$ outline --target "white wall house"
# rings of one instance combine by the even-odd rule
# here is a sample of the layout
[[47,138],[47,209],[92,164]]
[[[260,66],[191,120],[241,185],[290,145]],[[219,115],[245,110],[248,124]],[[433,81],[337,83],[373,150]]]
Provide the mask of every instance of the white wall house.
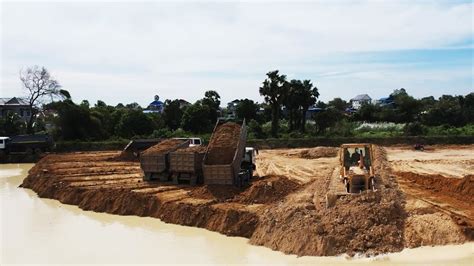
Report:
[[353,109],[358,109],[364,104],[370,104],[372,100],[370,96],[366,94],[360,94],[362,95],[358,95],[350,100]]

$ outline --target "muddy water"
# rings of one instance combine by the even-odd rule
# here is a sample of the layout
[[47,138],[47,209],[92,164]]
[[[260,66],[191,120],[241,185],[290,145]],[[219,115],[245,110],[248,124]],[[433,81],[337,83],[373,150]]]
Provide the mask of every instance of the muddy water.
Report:
[[17,188],[32,164],[10,164],[0,166],[0,264],[14,263],[164,263],[217,264],[221,263],[252,264],[353,264],[366,263],[377,265],[420,263],[432,265],[438,264],[443,265],[449,263],[471,265],[474,259],[474,243],[455,246],[428,247],[406,250],[400,253],[385,255],[374,258],[348,259],[343,256],[330,258],[324,257],[299,257],[287,255],[264,248],[249,245],[244,238],[227,237],[216,233],[200,229],[167,224],[152,218],[128,217],[83,211],[76,207],[61,204],[54,200],[40,199],[31,190]]

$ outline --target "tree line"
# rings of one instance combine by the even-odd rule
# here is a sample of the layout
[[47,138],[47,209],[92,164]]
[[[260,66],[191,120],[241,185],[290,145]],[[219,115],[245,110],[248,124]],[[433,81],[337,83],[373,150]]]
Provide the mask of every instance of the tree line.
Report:
[[[35,132],[50,131],[58,140],[104,140],[117,138],[150,137],[166,137],[209,134],[218,117],[236,115],[232,118],[248,121],[250,138],[332,136],[353,136],[359,134],[356,127],[364,122],[373,123],[391,122],[403,126],[403,135],[421,135],[430,133],[430,128],[440,127],[449,128],[473,127],[474,121],[474,92],[463,96],[444,95],[437,99],[431,96],[419,99],[410,96],[405,89],[398,89],[388,96],[389,104],[364,104],[357,110],[350,109],[351,103],[340,98],[336,98],[327,102],[317,101],[320,95],[317,87],[309,80],[289,79],[277,70],[268,72],[259,89],[265,102],[259,103],[249,99],[239,99],[235,101],[235,107],[221,108],[221,98],[216,90],[207,90],[202,98],[191,104],[185,105],[178,99],[164,101],[164,110],[160,113],[144,113],[142,107],[137,103],[119,104],[112,106],[100,100],[92,105],[86,100],[75,104],[68,91],[63,89],[56,79],[52,78],[47,69],[34,66],[21,73],[20,78],[29,96],[28,101],[34,111],[30,120],[25,123],[21,122],[17,115],[10,113],[0,118],[0,135],[14,135]],[[317,107],[318,112],[308,116],[309,107]]]

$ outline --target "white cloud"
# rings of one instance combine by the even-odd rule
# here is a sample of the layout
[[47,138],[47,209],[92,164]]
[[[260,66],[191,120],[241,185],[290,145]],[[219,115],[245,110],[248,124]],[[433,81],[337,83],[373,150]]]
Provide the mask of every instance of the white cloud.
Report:
[[[374,66],[334,64],[327,66],[316,65],[319,59],[338,56],[342,53],[364,52],[409,49],[443,48],[473,37],[472,3],[453,5],[428,2],[321,1],[305,3],[260,2],[256,3],[168,3],[162,2],[128,3],[16,3],[8,2],[2,4],[1,22],[2,26],[1,95],[19,95],[18,69],[34,64],[45,65],[72,94],[75,99],[104,100],[109,103],[137,101],[144,105],[156,92],[166,98],[185,98],[193,101],[201,97],[205,89],[218,89],[224,101],[245,97],[258,99],[258,88],[267,70],[280,69],[286,73],[295,73],[294,78],[312,78],[297,76],[301,71],[327,73],[313,80],[322,88],[338,88],[345,93],[351,93],[355,89],[347,87],[363,84],[364,80],[390,88],[398,87],[397,79],[386,80],[382,77],[388,74],[405,76],[408,84],[418,84],[412,74],[386,67],[381,71],[374,71]],[[447,72],[452,82],[459,78],[452,72]],[[316,64],[301,64],[309,59]],[[359,72],[358,78],[349,74]],[[341,81],[350,82],[342,87]]]

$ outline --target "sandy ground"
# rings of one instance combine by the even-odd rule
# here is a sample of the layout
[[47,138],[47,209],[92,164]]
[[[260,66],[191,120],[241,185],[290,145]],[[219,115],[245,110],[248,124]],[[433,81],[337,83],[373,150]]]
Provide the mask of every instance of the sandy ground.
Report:
[[[392,166],[393,173],[397,178],[399,184],[406,197],[406,209],[408,216],[405,232],[405,240],[408,246],[426,245],[427,241],[433,244],[462,243],[468,238],[473,238],[472,226],[474,222],[474,207],[472,203],[474,199],[473,183],[474,163],[474,145],[466,145],[464,146],[433,146],[422,152],[412,150],[410,146],[387,148],[388,158]],[[420,238],[419,235],[426,235],[425,239]]]
[[[325,196],[338,165],[335,149],[318,148],[309,149],[261,150],[257,158],[256,176],[251,186],[241,189],[233,187],[213,185],[193,187],[142,181],[143,174],[138,162],[121,159],[118,152],[96,152],[52,154],[44,158],[33,167],[21,186],[32,189],[41,197],[52,198],[68,204],[78,205],[81,209],[124,215],[134,215],[155,217],[169,223],[206,228],[226,235],[248,237],[251,244],[262,245],[291,254],[328,256],[346,253],[353,255],[360,253],[370,255],[400,251],[405,247],[466,242],[470,239],[472,212],[468,201],[462,201],[454,191],[446,191],[447,197],[439,190],[433,194],[418,176],[405,175],[415,168],[412,155],[418,160],[431,160],[437,165],[443,160],[443,156],[452,160],[448,167],[458,164],[456,182],[463,182],[460,192],[468,193],[460,171],[474,158],[469,154],[472,147],[447,148],[444,156],[441,151],[416,153],[405,147],[388,148],[388,159],[384,149],[377,148],[374,164],[380,177],[379,190],[375,192],[341,198],[333,208],[325,209]],[[429,167],[432,174],[440,172]]]
[[388,159],[391,164],[394,171],[399,172],[410,172],[424,174],[439,174],[448,177],[452,177],[461,178],[467,175],[474,173],[474,145],[466,145],[462,146],[437,146],[425,147],[428,149],[424,152],[416,151],[407,146],[403,147],[391,147],[387,148],[388,155]]
[[323,157],[316,159],[311,159],[299,158],[297,155],[309,149],[277,149],[275,150],[261,150],[257,158],[257,176],[276,175],[280,175],[288,177],[302,183],[307,183],[316,179],[319,177],[326,177],[331,175],[334,169],[338,164],[338,157]]

